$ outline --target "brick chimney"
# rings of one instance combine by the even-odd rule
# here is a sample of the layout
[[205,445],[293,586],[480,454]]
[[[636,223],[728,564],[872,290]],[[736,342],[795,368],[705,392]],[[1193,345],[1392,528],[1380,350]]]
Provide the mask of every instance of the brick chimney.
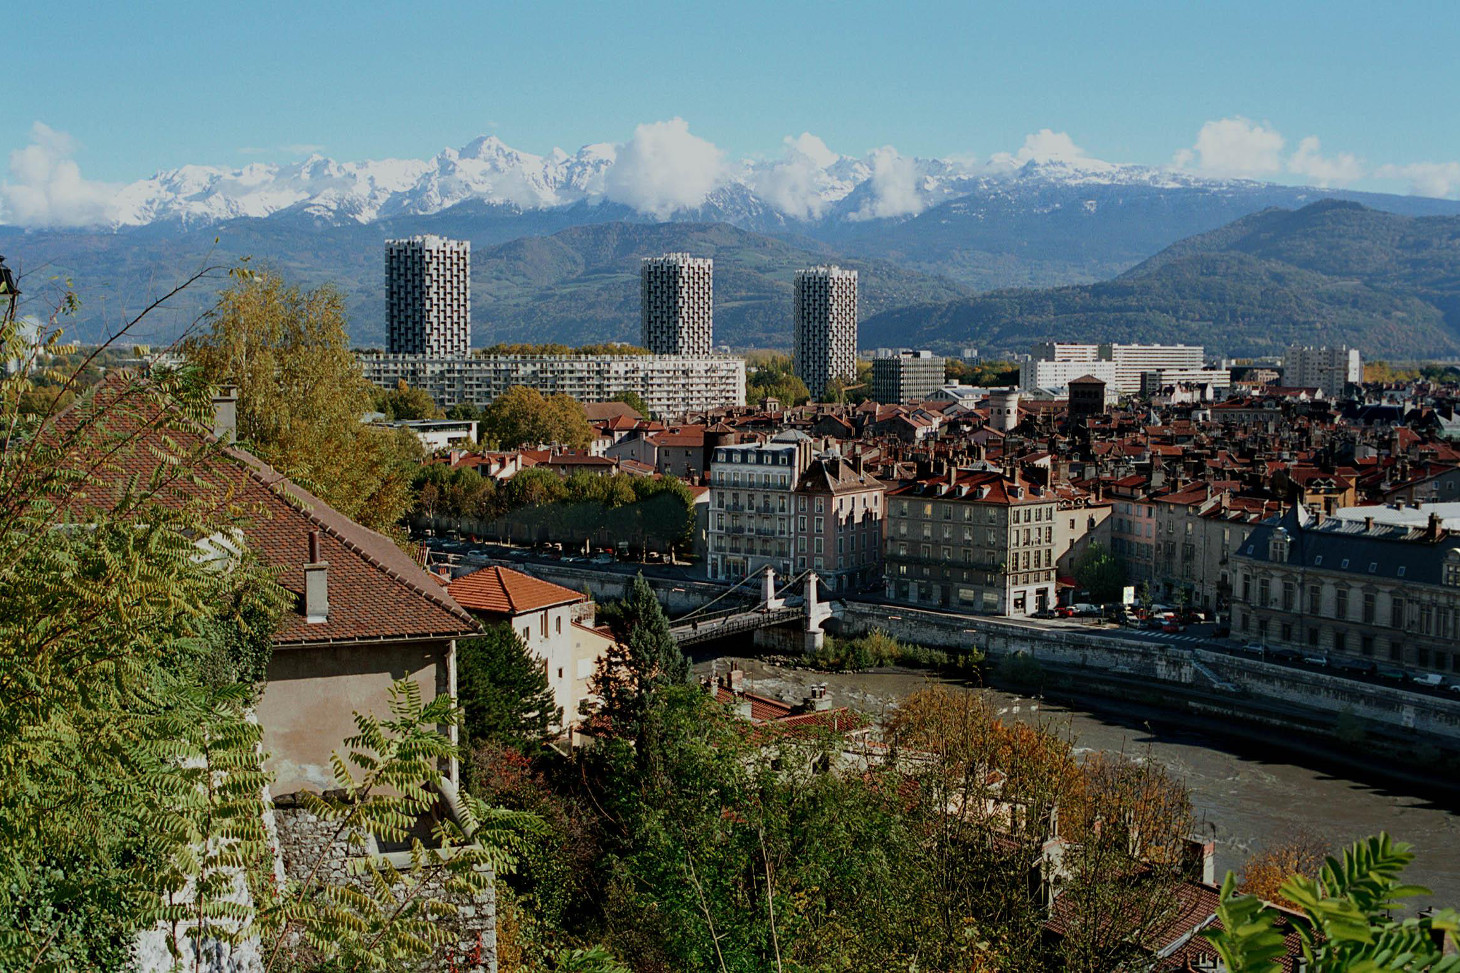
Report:
[[329,621],[328,578],[328,563],[321,559],[320,530],[310,530],[308,537],[308,561],[304,566],[305,583],[304,588],[304,607],[307,624],[323,624]]

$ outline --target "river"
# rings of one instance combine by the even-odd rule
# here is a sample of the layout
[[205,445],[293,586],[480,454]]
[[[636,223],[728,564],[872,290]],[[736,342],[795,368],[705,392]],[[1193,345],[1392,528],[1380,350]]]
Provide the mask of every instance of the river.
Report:
[[[1249,855],[1271,840],[1299,827],[1322,837],[1333,849],[1382,830],[1414,846],[1417,857],[1405,880],[1432,888],[1436,904],[1460,906],[1460,810],[1453,801],[1423,798],[1315,768],[1318,763],[1274,747],[1268,754],[1255,744],[1238,742],[1183,725],[1179,716],[1160,718],[1149,724],[1140,718],[1124,720],[1115,712],[1089,712],[990,689],[966,689],[987,696],[1006,718],[1042,723],[1070,736],[1079,752],[1100,751],[1150,755],[1185,781],[1204,831],[1215,833],[1218,879],[1228,869],[1239,870]],[[750,690],[794,702],[802,698],[811,682],[826,683],[834,705],[847,705],[877,717],[884,713],[901,697],[940,680],[932,675],[899,671],[858,674],[811,673],[744,660]],[[711,652],[700,650],[696,671],[709,672]]]

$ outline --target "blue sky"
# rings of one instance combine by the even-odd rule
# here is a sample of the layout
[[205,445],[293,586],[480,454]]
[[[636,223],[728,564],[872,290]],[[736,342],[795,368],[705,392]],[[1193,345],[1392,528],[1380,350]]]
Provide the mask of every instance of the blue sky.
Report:
[[837,152],[858,155],[888,144],[907,156],[981,156],[1016,151],[1032,131],[1062,132],[1092,157],[1124,163],[1184,164],[1279,180],[1460,196],[1460,3],[793,3],[450,3],[432,2],[74,3],[52,0],[5,13],[7,86],[0,100],[0,147],[18,181],[13,153],[34,141],[36,121],[65,136],[65,153],[85,179],[124,183],[185,162],[224,165],[291,160],[314,149],[340,160],[428,156],[485,132],[532,153],[629,138],[637,124],[678,117],[732,157],[779,154],[783,137],[811,131]]

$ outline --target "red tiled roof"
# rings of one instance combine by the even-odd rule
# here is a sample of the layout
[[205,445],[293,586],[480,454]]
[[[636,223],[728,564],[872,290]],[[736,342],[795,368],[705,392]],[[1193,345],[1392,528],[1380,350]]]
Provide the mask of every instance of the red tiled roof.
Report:
[[504,567],[494,566],[476,571],[453,580],[447,589],[456,602],[472,611],[495,614],[514,615],[540,610],[546,607],[585,600],[585,594]]
[[[171,506],[192,501],[213,502],[220,521],[238,527],[247,545],[264,564],[276,569],[275,582],[296,596],[296,608],[282,617],[273,641],[279,645],[405,638],[454,637],[476,630],[476,622],[433,578],[390,539],[350,520],[248,452],[232,447],[205,453],[193,469],[172,471],[167,454],[209,448],[212,433],[182,421],[162,429],[157,408],[139,414],[129,406],[108,406],[108,393],[118,402],[130,394],[122,385],[131,376],[119,375],[98,391],[96,401],[85,408],[106,411],[114,432],[124,423],[133,439],[129,447],[112,456],[114,462],[96,471],[104,482],[75,500],[107,507],[116,504],[129,479],[162,476],[171,484],[158,502]],[[301,611],[310,532],[320,532],[320,559],[328,564],[329,617],[326,622],[309,624]]]

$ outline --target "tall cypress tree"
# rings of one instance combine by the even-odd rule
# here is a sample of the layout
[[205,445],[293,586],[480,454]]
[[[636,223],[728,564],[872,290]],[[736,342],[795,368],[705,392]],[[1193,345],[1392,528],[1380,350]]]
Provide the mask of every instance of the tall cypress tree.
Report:
[[458,643],[458,699],[465,715],[464,726],[468,742],[487,739],[532,755],[548,739],[553,725],[561,720],[561,709],[556,705],[542,662],[533,656],[519,635],[508,625],[493,625],[481,636]]

